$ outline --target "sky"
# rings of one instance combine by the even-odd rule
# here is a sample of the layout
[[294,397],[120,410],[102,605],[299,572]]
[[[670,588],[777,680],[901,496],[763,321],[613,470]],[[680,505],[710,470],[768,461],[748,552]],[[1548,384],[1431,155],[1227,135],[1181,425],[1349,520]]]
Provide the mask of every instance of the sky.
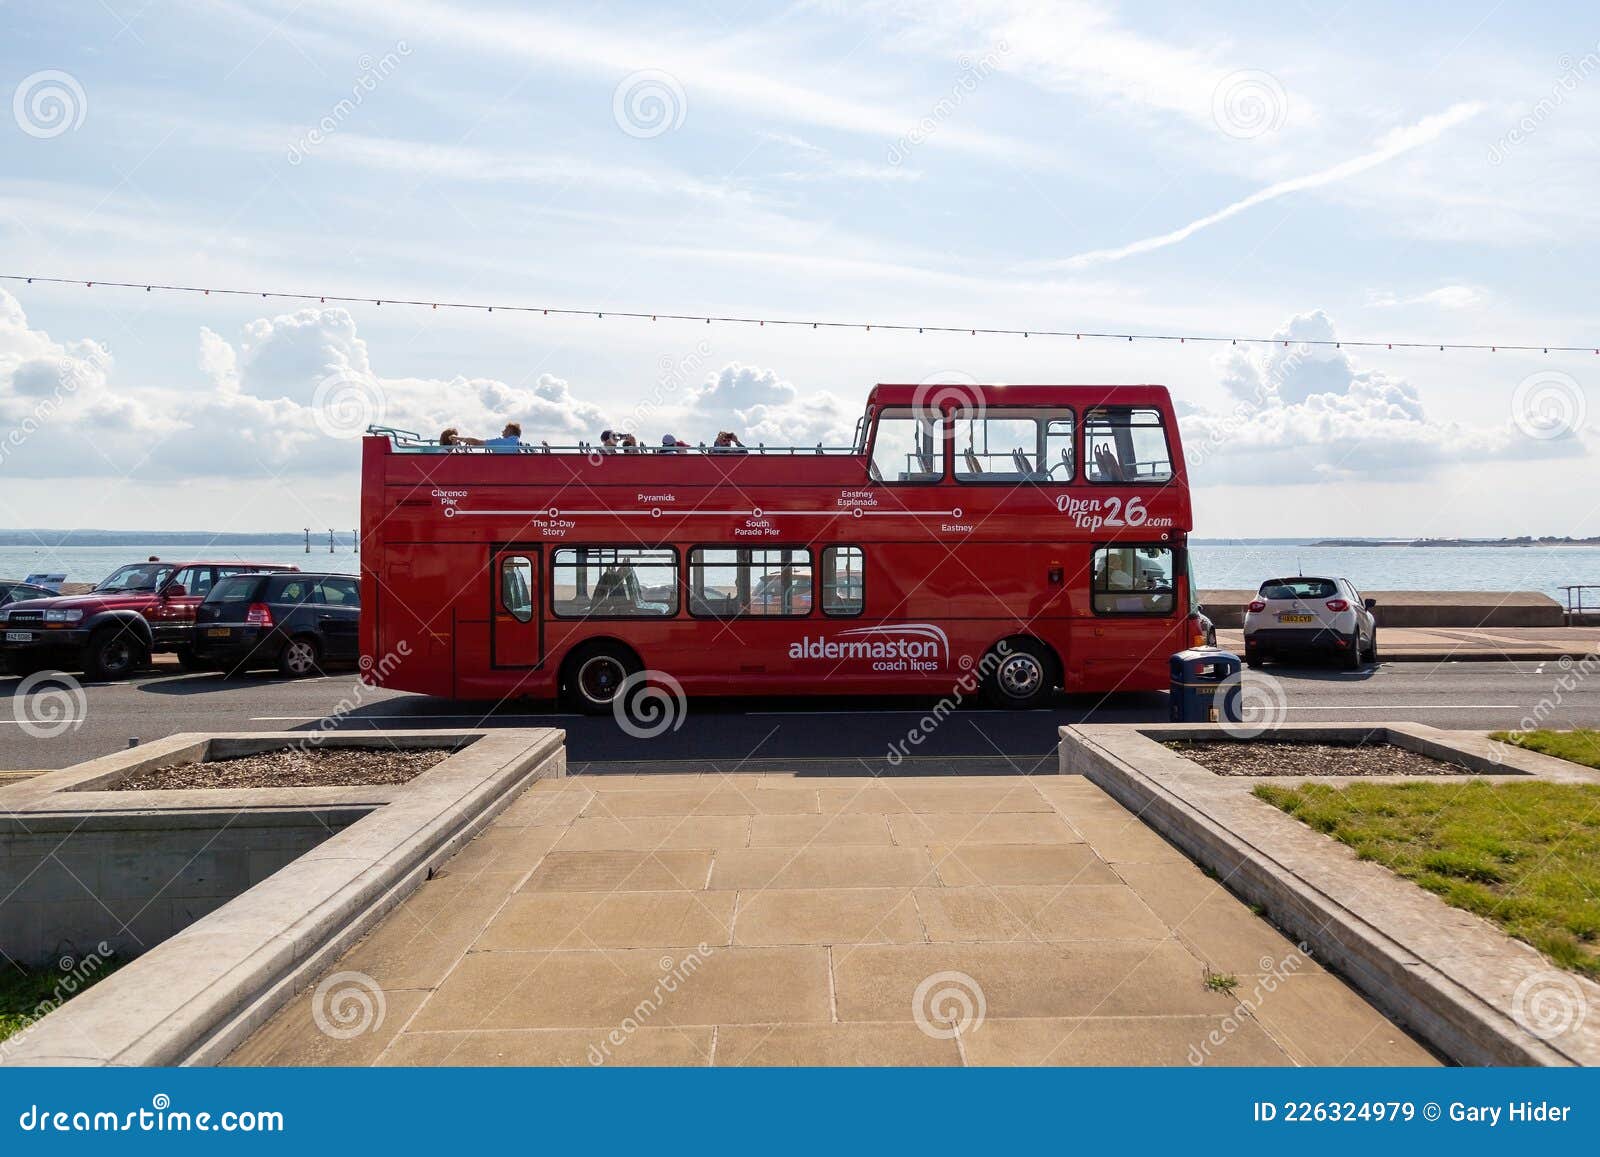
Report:
[[[357,523],[359,432],[371,420],[431,433],[448,424],[487,435],[514,418],[529,439],[592,440],[608,426],[699,442],[726,428],[771,445],[846,441],[873,382],[1165,383],[1178,401],[1200,536],[1600,535],[1600,354],[1326,348],[1301,342],[1354,340],[1593,346],[1600,233],[1600,10],[1588,4],[1182,4],[1004,0],[552,5],[421,0],[101,0],[83,5],[1,0],[0,273],[65,278],[74,286],[0,280],[0,526],[273,531]],[[1265,346],[630,321],[612,310],[997,328],[1273,337]],[[274,290],[363,298],[357,305],[88,287],[90,280]],[[577,316],[397,307],[400,298],[585,309]]]

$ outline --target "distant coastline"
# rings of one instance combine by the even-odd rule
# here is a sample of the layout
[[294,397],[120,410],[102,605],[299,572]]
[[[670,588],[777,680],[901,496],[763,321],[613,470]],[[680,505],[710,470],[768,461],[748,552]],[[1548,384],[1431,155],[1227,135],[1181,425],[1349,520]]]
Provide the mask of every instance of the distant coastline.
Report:
[[[246,533],[197,531],[122,531],[98,529],[67,530],[53,529],[0,530],[0,547],[64,548],[79,547],[111,547],[127,545],[163,547],[224,547],[234,545],[267,546],[303,546],[306,538],[305,532]],[[311,528],[310,538],[313,548],[320,544],[326,548],[328,528]],[[350,527],[333,531],[337,543],[348,547],[355,533]]]
[[1406,540],[1352,539],[1329,539],[1310,542],[1307,546],[1332,548],[1355,547],[1455,548],[1464,547],[1497,547],[1501,548],[1567,546],[1588,547],[1600,546],[1600,536],[1577,538],[1569,536],[1523,536],[1512,538],[1487,539],[1427,538]]

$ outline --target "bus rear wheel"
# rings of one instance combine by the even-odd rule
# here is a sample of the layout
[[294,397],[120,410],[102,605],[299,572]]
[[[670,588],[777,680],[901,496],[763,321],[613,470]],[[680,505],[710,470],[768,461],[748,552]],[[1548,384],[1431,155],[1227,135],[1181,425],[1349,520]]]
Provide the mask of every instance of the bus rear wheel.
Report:
[[1009,640],[987,656],[984,663],[988,669],[983,686],[984,698],[993,706],[1005,709],[1022,710],[1042,706],[1049,700],[1056,686],[1058,666],[1054,655],[1043,645],[1029,639]]
[[564,665],[562,685],[566,700],[570,705],[587,714],[599,715],[611,712],[617,697],[629,677],[642,668],[638,658],[628,648],[612,644],[589,644],[573,652]]

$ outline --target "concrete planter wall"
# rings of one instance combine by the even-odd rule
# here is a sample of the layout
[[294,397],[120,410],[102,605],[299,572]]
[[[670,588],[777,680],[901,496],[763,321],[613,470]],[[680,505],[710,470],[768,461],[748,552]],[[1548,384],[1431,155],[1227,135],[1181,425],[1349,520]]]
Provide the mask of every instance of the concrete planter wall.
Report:
[[[149,767],[284,748],[297,738],[280,732],[221,736],[180,735],[0,790],[7,858],[0,863],[1,935],[36,959],[47,946],[124,945],[143,955],[30,1027],[25,1039],[0,1049],[0,1064],[155,1065],[206,1063],[224,1055],[366,931],[537,778],[565,776],[564,732],[551,729],[505,729],[480,732],[399,731],[322,734],[318,746],[450,747],[452,756],[405,784],[393,786],[181,791],[98,792],[94,789]],[[73,873],[46,868],[79,868],[71,897],[64,896]]]

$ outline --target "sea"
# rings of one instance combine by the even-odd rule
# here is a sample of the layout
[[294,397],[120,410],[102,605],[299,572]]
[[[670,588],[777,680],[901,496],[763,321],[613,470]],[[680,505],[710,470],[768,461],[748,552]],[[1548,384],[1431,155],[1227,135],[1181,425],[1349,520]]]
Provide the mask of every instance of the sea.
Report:
[[[1200,590],[1255,588],[1266,578],[1299,573],[1346,577],[1362,590],[1538,590],[1564,602],[1563,585],[1600,583],[1600,547],[1574,546],[1481,547],[1321,546],[1289,541],[1258,542],[1191,540],[1192,563]],[[177,560],[198,555],[210,559],[289,563],[305,569],[357,574],[361,557],[344,541],[330,554],[325,541],[306,553],[302,545],[234,543],[202,549],[185,546],[0,546],[0,578],[22,578],[36,572],[65,573],[69,582],[97,582],[120,565],[154,556]],[[1590,591],[1586,597],[1592,604],[1598,592]]]

